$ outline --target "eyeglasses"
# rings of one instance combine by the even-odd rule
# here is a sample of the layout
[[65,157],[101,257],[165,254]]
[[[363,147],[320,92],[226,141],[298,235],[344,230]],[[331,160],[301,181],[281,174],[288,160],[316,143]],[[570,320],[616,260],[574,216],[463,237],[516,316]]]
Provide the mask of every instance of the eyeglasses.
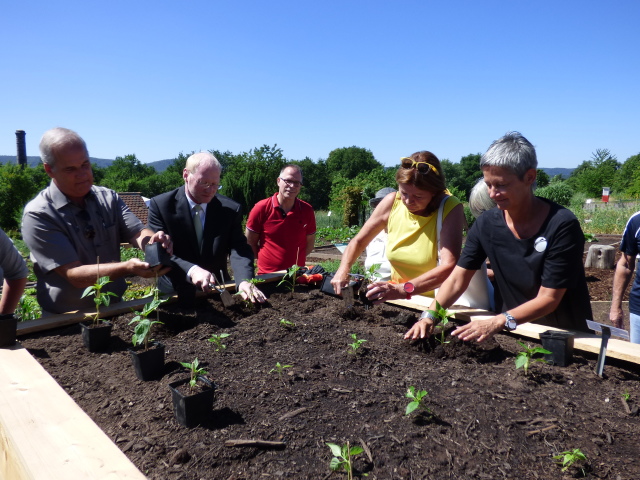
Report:
[[288,186],[297,188],[303,186],[303,183],[299,181],[286,179],[281,177],[279,177],[281,180],[285,182]]
[[422,174],[427,174],[432,170],[436,175],[440,175],[439,174],[438,170],[431,164],[427,162],[415,162],[412,158],[406,157],[401,157],[401,164],[402,168],[408,169],[412,168],[416,168],[417,171]]
[[196,182],[198,186],[202,187],[203,189],[214,188],[215,190],[219,190],[223,187],[217,183],[204,182],[200,180],[197,180]]
[[93,226],[89,223],[90,219],[89,213],[85,210],[81,210],[77,215],[82,221],[86,223],[84,228],[83,233],[86,238],[90,240],[94,239],[96,235],[96,232]]

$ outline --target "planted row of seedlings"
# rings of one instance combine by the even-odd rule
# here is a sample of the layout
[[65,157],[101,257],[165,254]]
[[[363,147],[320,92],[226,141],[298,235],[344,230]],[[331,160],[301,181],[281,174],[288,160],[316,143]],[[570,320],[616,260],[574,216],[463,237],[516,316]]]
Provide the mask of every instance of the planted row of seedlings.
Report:
[[[160,298],[156,277],[152,301],[143,306],[143,310],[131,320],[130,325],[135,324],[132,340],[133,347],[129,349],[137,379],[144,381],[156,380],[162,376],[165,363],[165,346],[160,342],[154,342],[150,336],[154,325],[160,324],[158,307],[168,299]],[[181,365],[189,370],[191,376],[168,384],[172,394],[173,409],[176,420],[185,427],[192,427],[200,424],[200,419],[212,410],[215,393],[215,384],[205,377],[208,372],[199,367],[199,361],[197,357],[191,362],[180,362]],[[100,318],[100,307],[109,306],[112,293],[102,290],[110,281],[109,277],[99,277],[94,285],[87,287],[81,297],[93,296],[97,312],[91,316],[91,321],[81,323],[83,344],[91,352],[99,352],[106,349],[110,341],[112,326],[111,322]],[[155,311],[156,320],[149,318]]]
[[[172,394],[174,414],[178,423],[186,427],[195,427],[212,411],[216,385],[204,376],[209,373],[202,368],[199,361],[196,357],[192,362],[180,362],[190,373],[189,377],[169,384]],[[142,311],[131,320],[130,324],[135,324],[132,340],[133,348],[129,349],[138,378],[143,381],[159,379],[164,369],[164,344],[150,340],[153,325],[160,324],[158,308],[165,300],[160,298],[158,288],[153,288],[153,300],[145,305]],[[87,348],[93,352],[105,349],[110,337],[111,323],[100,319],[100,306],[109,306],[111,294],[102,291],[103,287],[109,283],[109,277],[100,277],[95,284],[86,289],[82,296],[93,296],[96,307],[96,314],[91,316],[91,322],[83,325],[83,340]],[[358,445],[352,445],[348,442],[341,446],[334,443],[327,443],[333,456],[330,463],[331,470],[344,470],[348,479],[353,478],[353,458],[363,453],[364,449]],[[435,416],[426,403],[428,392],[410,385],[405,395],[410,400],[405,409],[405,416],[416,412],[427,419]],[[534,348],[518,342],[524,349],[515,358],[516,369],[522,368],[526,376],[532,363],[543,360],[534,356],[541,354],[548,355],[552,352],[539,347]],[[572,467],[582,469],[588,460],[579,448],[562,452],[553,457],[565,471]],[[446,339],[446,329],[450,316],[449,312],[436,303],[436,311],[431,311],[438,319],[439,334],[434,338],[442,344],[450,343]],[[352,342],[348,344],[349,352],[358,355],[367,339],[360,338],[355,333],[350,335]],[[224,339],[228,337],[229,333],[213,334],[208,340],[214,345],[216,352],[226,349]],[[296,271],[292,267],[281,283],[290,288],[295,286]],[[294,367],[277,362],[274,368],[268,372],[282,376],[285,370]],[[283,318],[278,321],[283,328],[291,329],[296,328],[296,324]],[[99,340],[92,339],[96,334],[103,339]],[[149,318],[156,311],[156,320]],[[106,330],[107,334],[99,333]]]

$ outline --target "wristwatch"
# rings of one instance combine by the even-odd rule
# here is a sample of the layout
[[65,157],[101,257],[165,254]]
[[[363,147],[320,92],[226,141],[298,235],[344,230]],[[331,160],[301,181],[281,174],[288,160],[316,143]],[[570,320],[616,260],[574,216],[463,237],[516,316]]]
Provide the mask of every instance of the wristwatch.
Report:
[[517,327],[517,322],[515,318],[509,313],[504,311],[503,315],[504,315],[506,319],[504,328],[509,331],[514,331]]
[[436,316],[429,310],[426,310],[422,312],[419,318],[419,320],[426,318],[428,318],[433,321],[436,322],[437,320]]
[[412,298],[412,294],[415,288],[415,286],[410,282],[405,282],[403,286],[404,291],[406,295],[406,299],[409,300]]

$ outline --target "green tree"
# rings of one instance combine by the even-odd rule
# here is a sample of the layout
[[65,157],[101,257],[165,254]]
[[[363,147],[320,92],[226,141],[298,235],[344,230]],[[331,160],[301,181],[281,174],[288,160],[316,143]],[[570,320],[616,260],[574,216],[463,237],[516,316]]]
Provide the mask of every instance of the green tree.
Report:
[[613,187],[616,192],[623,192],[629,195],[637,198],[640,194],[640,154],[635,155],[630,157],[622,164],[621,168],[617,171],[614,185]]
[[5,164],[0,166],[0,206],[0,225],[5,231],[19,228],[24,207],[28,202],[36,196],[39,191],[46,187],[49,183],[50,179],[41,165],[34,167],[25,167],[24,170],[21,166],[14,164]]
[[332,176],[339,174],[347,178],[355,178],[358,174],[369,171],[382,166],[374,157],[371,151],[367,149],[355,146],[333,149],[327,158],[326,163],[329,172]]
[[321,160],[315,162],[306,156],[303,160],[290,162],[301,166],[303,173],[303,182],[304,186],[300,193],[299,198],[310,203],[315,210],[326,210],[329,206],[331,187],[331,181],[325,161]]
[[541,197],[546,198],[559,204],[566,207],[570,207],[571,200],[574,192],[568,184],[567,182],[555,181],[544,187],[535,189],[535,195]]
[[600,197],[603,187],[613,187],[617,171],[620,167],[620,164],[615,157],[606,149],[598,149],[592,155],[592,159],[584,162],[575,169],[568,180],[570,186],[576,192],[580,192],[592,197]]
[[275,146],[262,145],[264,146],[234,156],[222,178],[223,194],[242,204],[247,212],[259,201],[272,195],[277,189],[276,180],[281,170],[287,163],[281,149]]
[[143,181],[147,178],[156,175],[155,169],[151,166],[145,165],[138,160],[135,154],[131,154],[123,157],[117,157],[111,165],[105,169],[105,174],[100,185],[113,189],[117,192],[141,192],[144,196],[148,196],[153,192],[146,191],[142,191]]
[[537,169],[537,177],[536,179],[537,187],[541,187],[539,188],[546,187],[550,182],[550,178],[548,174],[543,170],[541,169]]

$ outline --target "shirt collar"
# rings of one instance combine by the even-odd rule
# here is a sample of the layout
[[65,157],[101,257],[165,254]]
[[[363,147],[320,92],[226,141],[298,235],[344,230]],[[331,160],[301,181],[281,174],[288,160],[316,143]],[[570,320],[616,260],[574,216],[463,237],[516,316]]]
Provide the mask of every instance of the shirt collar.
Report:
[[[278,192],[277,192],[271,197],[272,203],[272,207],[275,209],[279,209],[284,215],[284,211],[280,205],[277,196],[278,198]],[[292,211],[295,209],[300,209],[300,203],[298,197],[296,197],[294,203],[294,205],[290,211]]]
[[[50,196],[53,207],[59,210],[69,204],[73,203],[58,187],[54,181],[52,180],[50,184],[49,191]],[[88,200],[94,196],[94,186],[92,186],[90,192],[85,196],[85,200]]]
[[[193,211],[193,210],[196,204],[189,196],[185,191],[185,195],[188,201],[190,207],[190,211],[194,212]],[[204,215],[206,212],[206,210],[208,205],[209,204],[205,203],[200,204]]]

